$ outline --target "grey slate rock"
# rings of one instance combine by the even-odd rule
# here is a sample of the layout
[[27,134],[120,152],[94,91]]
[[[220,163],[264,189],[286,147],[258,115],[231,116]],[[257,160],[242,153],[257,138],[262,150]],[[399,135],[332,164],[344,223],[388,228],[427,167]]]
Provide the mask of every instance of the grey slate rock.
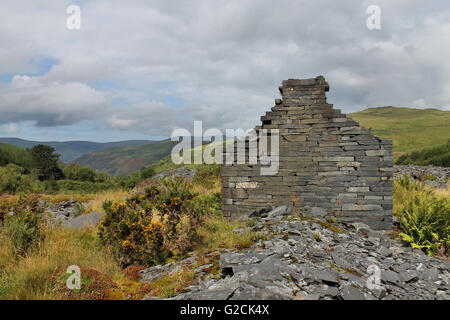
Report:
[[410,281],[418,279],[418,275],[417,272],[413,271],[403,271],[398,274],[401,281],[407,283],[405,282],[410,282]]
[[89,214],[84,215],[71,219],[63,221],[61,225],[70,229],[75,230],[83,230],[89,228],[96,227],[102,218],[104,214],[105,213],[98,212],[94,212]]
[[267,213],[267,217],[270,218],[271,218],[288,215],[290,212],[290,208],[287,208],[289,207],[283,205],[276,208]]
[[381,273],[381,279],[383,282],[387,282],[396,284],[400,282],[400,278],[398,274],[396,272],[389,270],[382,270]]
[[249,218],[264,218],[268,216],[268,212],[269,212],[273,209],[270,207],[265,207],[267,208],[257,209],[259,210],[254,210],[249,214]]
[[344,300],[366,300],[365,296],[361,293],[361,291],[354,287],[350,285],[343,287],[340,293],[341,298]]
[[[248,299],[256,300],[271,299],[343,299],[347,300],[368,299],[398,300],[431,299],[450,300],[449,280],[450,272],[450,263],[404,248],[401,243],[382,234],[376,235],[380,240],[379,245],[376,240],[368,241],[368,237],[350,226],[339,224],[344,233],[335,233],[318,223],[314,232],[309,230],[310,222],[291,214],[282,221],[277,221],[276,217],[261,220],[259,230],[267,235],[267,240],[260,240],[249,248],[225,252],[215,252],[220,254],[221,279],[209,276],[205,266],[196,269],[195,283],[188,287],[188,291],[170,299],[227,299],[231,300]],[[183,264],[195,265],[196,257],[191,257],[187,259],[162,266],[157,266],[141,271],[141,281],[153,281],[158,278],[181,271]],[[370,265],[376,265],[381,267],[381,288],[368,288],[367,281],[372,274],[369,270]],[[322,235],[322,241],[316,241],[313,236],[316,231]],[[302,230],[301,235],[289,234],[297,227]]]
[[429,280],[433,281],[437,279],[439,272],[439,270],[435,267],[431,267],[433,268],[426,269],[425,271],[421,272],[419,276],[421,280]]
[[312,216],[317,217],[323,217],[327,216],[327,212],[324,208],[316,207],[312,207],[310,213]]

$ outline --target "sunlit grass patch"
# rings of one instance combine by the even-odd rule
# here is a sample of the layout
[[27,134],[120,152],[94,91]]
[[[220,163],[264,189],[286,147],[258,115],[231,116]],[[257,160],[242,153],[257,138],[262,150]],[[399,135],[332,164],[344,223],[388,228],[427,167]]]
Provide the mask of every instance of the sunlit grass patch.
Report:
[[122,271],[108,248],[101,245],[94,230],[87,230],[82,232],[59,228],[47,229],[45,239],[40,242],[36,248],[32,250],[24,257],[15,258],[8,247],[9,243],[4,234],[0,234],[0,299],[61,299],[65,297],[53,289],[52,277],[62,270],[66,270],[68,266],[75,265],[81,267],[94,269],[103,274],[109,275],[113,280],[120,280],[124,278]]

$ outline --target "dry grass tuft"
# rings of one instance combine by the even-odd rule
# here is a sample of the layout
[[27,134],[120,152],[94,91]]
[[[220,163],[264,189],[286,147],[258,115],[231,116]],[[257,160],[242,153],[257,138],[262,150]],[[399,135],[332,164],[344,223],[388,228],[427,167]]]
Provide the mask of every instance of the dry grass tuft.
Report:
[[46,231],[46,238],[40,242],[37,248],[24,257],[15,258],[9,249],[9,241],[0,234],[0,299],[61,299],[66,298],[53,290],[52,277],[61,270],[67,270],[67,266],[74,265],[97,270],[101,273],[111,276],[114,280],[119,281],[125,277],[111,252],[99,243],[95,229],[82,232],[59,228],[51,228]]

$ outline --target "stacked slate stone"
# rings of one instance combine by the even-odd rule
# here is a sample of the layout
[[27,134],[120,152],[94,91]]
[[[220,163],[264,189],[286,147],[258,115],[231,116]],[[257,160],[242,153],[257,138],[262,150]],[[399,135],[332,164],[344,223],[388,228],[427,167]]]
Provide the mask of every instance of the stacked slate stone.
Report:
[[[377,137],[328,103],[324,93],[330,89],[324,78],[320,76],[312,79],[297,80],[291,79],[284,81],[279,89],[283,99],[275,99],[275,106],[261,118],[263,124],[254,128],[257,134],[263,129],[279,129],[279,166],[278,173],[271,175],[261,175],[262,163],[250,164],[246,153],[246,164],[223,164],[222,169],[222,204],[224,216],[233,219],[243,219],[256,211],[285,204],[303,213],[316,216],[334,216],[342,222],[362,222],[375,229],[389,229],[392,224],[392,141]],[[238,143],[234,142],[235,155]],[[270,154],[270,136],[268,144]],[[250,142],[246,141],[247,150]]]

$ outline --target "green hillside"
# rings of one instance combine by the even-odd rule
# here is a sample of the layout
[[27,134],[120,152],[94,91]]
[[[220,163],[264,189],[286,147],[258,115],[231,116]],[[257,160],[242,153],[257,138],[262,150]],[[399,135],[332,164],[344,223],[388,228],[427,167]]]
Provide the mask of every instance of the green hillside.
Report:
[[10,163],[18,165],[24,168],[30,168],[32,165],[32,160],[30,154],[26,148],[0,143],[0,167]]
[[446,144],[434,147],[422,149],[423,150],[415,151],[410,153],[406,153],[400,156],[397,161],[397,164],[402,165],[410,164],[421,165],[433,165],[437,166],[450,167],[450,138]]
[[87,153],[74,160],[77,165],[88,166],[96,170],[106,172],[114,175],[131,173],[138,170],[143,167],[156,162],[170,154],[172,147],[178,142],[173,142],[169,140],[164,140],[160,141],[153,141],[144,145],[132,146],[118,147]]
[[102,143],[86,141],[67,141],[63,142],[53,141],[45,141],[43,142],[26,140],[17,138],[0,138],[0,143],[2,143],[21,147],[30,148],[36,145],[41,144],[47,145],[55,148],[56,152],[60,154],[61,161],[68,163],[79,157],[87,152],[91,152],[115,147],[140,145],[145,144],[151,142],[147,140],[136,140],[113,142]]
[[444,111],[436,109],[420,109],[393,107],[381,107],[377,108],[371,108],[355,113],[349,114],[349,117],[357,121],[363,126],[367,128],[371,128],[373,133],[381,137],[386,138],[393,139],[394,155],[397,159],[402,153],[419,150],[428,147],[438,146],[446,143],[450,136],[450,111]]

